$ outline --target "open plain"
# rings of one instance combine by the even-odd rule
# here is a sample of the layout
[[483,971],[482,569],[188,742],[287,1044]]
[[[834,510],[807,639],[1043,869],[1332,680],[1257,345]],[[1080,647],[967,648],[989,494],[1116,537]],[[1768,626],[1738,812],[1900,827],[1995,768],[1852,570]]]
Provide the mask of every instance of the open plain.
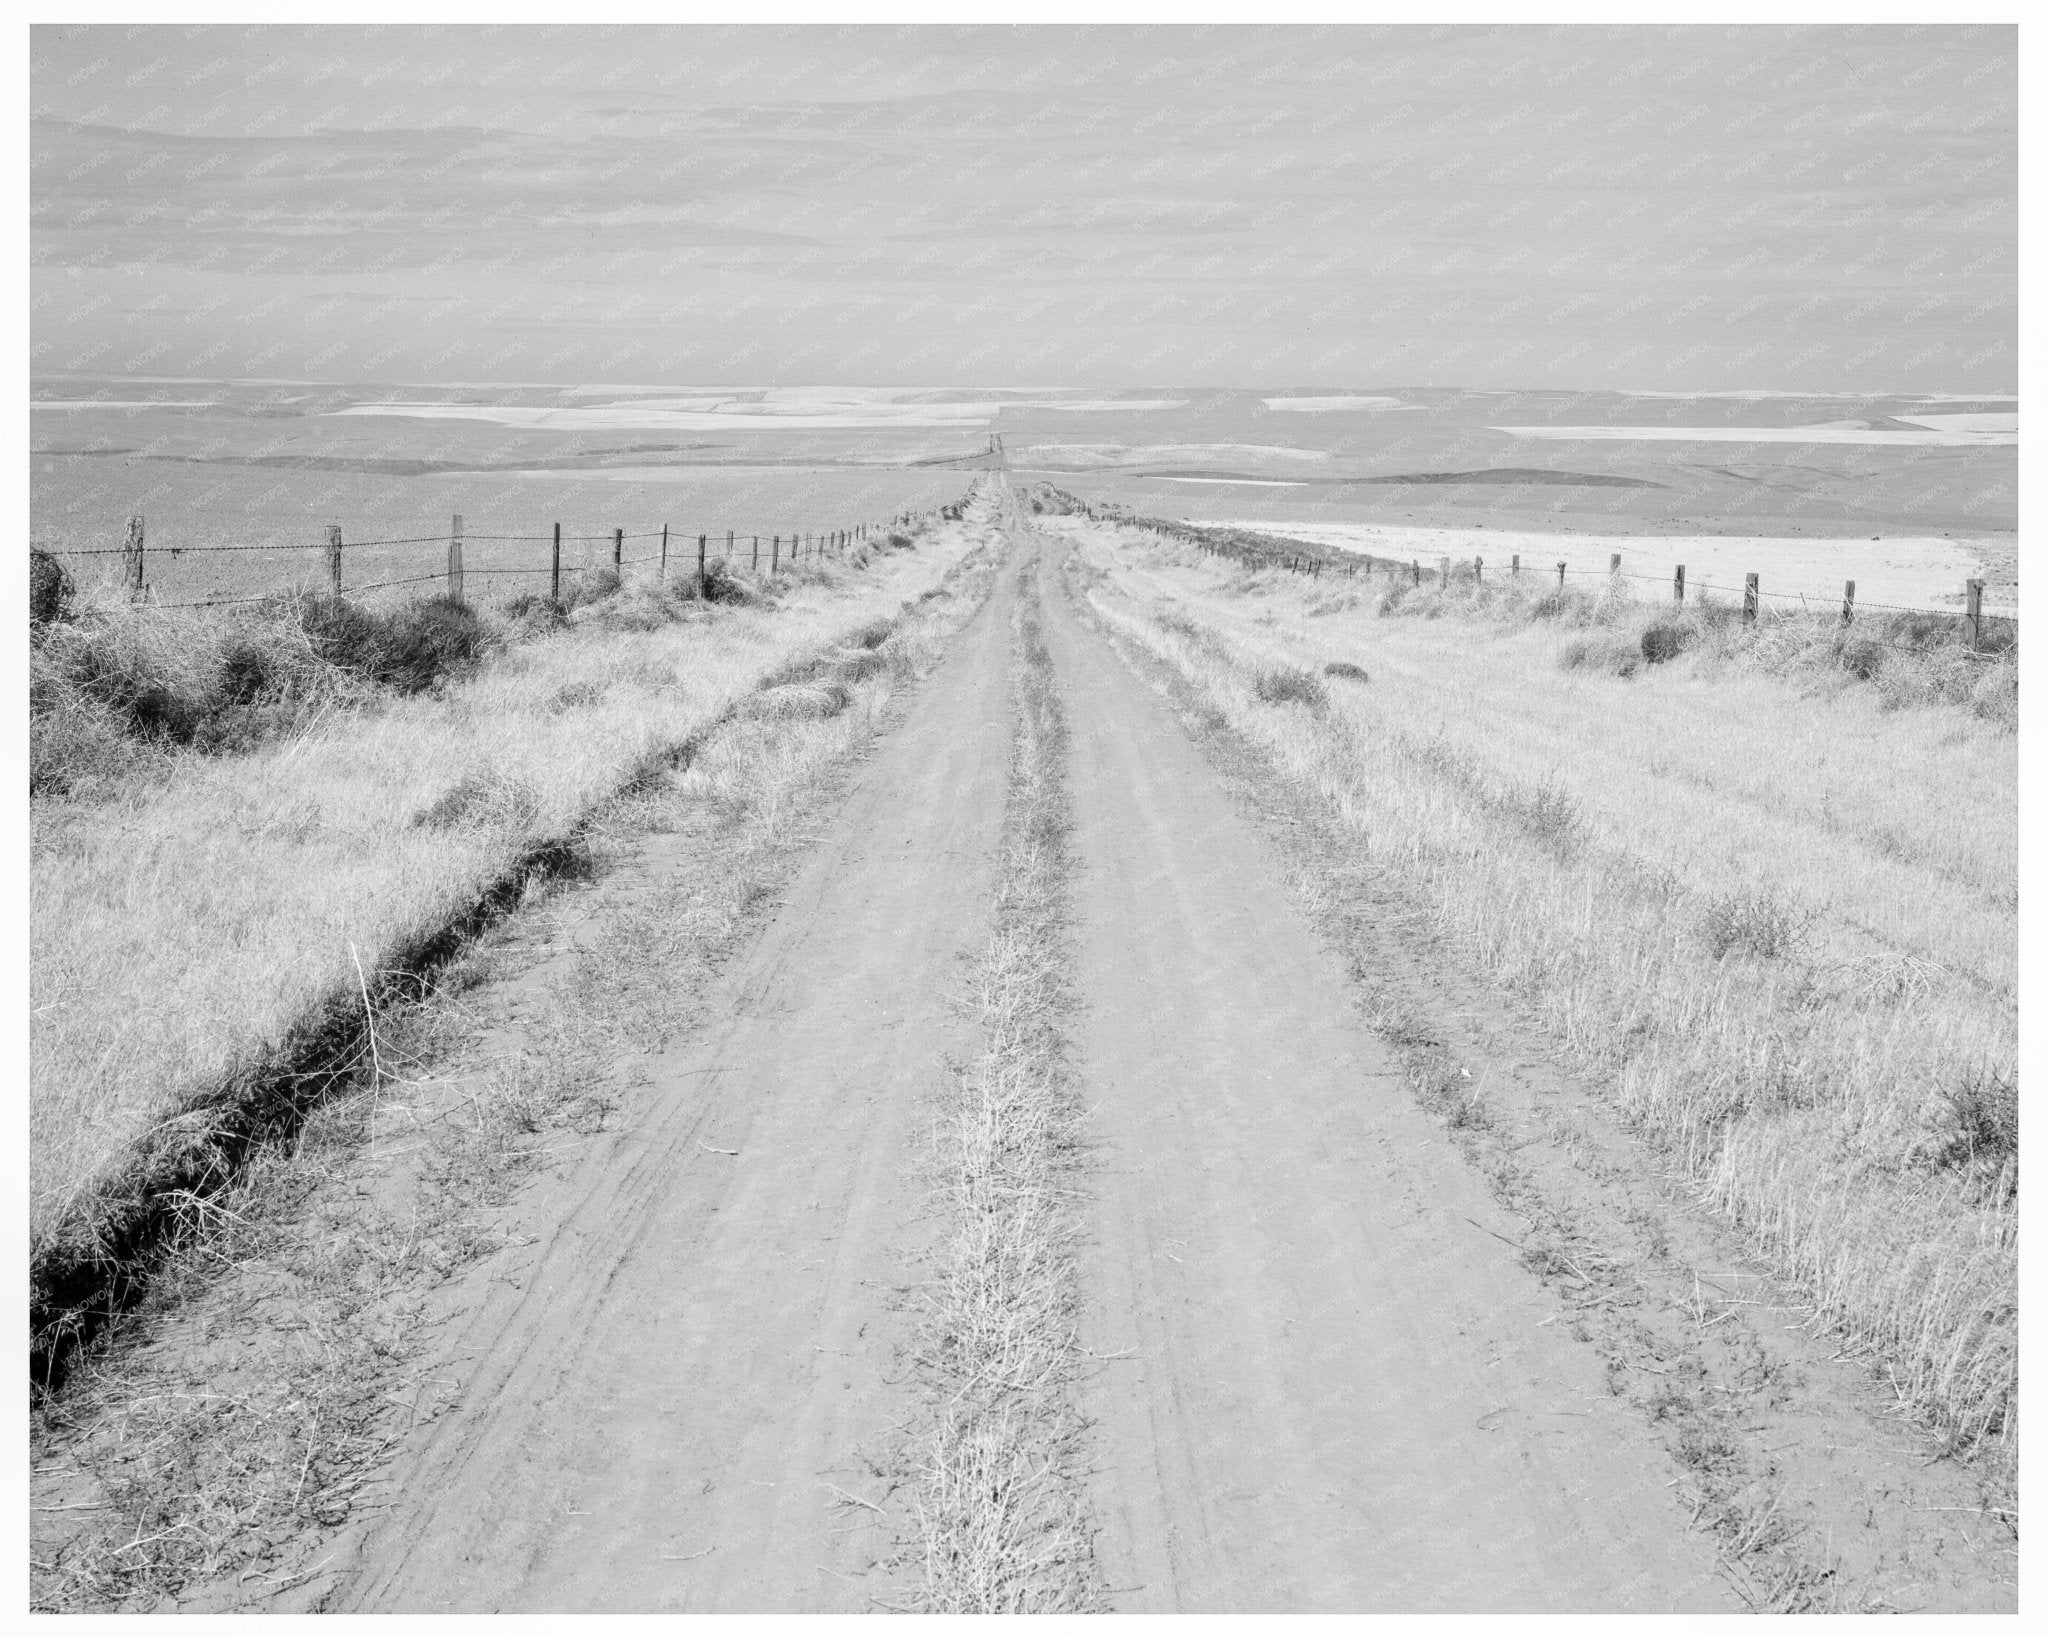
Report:
[[[1557,668],[1553,633],[1444,609],[1414,621],[1305,579],[1232,567],[991,474],[922,550],[946,576],[900,617],[901,665],[849,668],[836,714],[727,707],[682,766],[609,811],[586,883],[540,895],[388,1026],[392,1056],[248,1179],[43,1413],[37,1478],[39,1599],[55,1607],[408,1610],[1652,1610],[2009,1608],[2014,1600],[2011,1197],[2000,1174],[1959,1153],[1911,1065],[1871,1082],[1876,987],[1940,1022],[1936,1059],[2010,1060],[2010,923],[1915,914],[1915,870],[2011,911],[2007,733],[1947,705],[1880,712],[1867,685],[1801,701],[1785,678],[1724,667],[1632,681]],[[1658,759],[1659,713],[1855,736],[1868,754],[1722,795],[1713,735]],[[1702,940],[1697,921],[1748,846],[1793,874],[1756,887],[1803,912],[1798,950]],[[1938,787],[1945,757],[1982,769],[1970,812],[1909,811],[1858,780],[1911,747]],[[1760,834],[1630,834],[1627,779],[1645,779]],[[1789,1049],[1819,1097],[1712,1097]],[[1720,1014],[1650,1022],[1670,984],[1702,985]],[[1862,1210],[1916,1250],[1850,1256]],[[1614,705],[1598,748],[1545,749]],[[1839,1157],[1799,1176],[1774,1149]],[[1805,846],[1890,860],[1850,870]],[[805,594],[829,627],[833,585]]]

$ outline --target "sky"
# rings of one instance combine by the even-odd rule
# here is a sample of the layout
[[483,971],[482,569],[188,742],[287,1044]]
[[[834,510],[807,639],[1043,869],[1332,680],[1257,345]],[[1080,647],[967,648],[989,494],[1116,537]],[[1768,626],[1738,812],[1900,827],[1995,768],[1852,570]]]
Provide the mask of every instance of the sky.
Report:
[[2017,35],[2011,27],[1743,27],[1669,28],[484,27],[382,28],[43,26],[31,30],[31,362],[34,373],[334,381],[1081,387],[1415,387],[2009,393],[2017,386]]

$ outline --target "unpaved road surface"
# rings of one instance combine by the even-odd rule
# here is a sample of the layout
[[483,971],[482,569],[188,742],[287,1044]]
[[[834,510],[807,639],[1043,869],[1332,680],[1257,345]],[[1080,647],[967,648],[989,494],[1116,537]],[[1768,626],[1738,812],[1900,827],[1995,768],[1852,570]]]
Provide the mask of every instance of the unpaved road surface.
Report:
[[[1084,1006],[1066,1027],[1092,1122],[1080,1304],[1092,1456],[1087,1498],[1112,1607],[1127,1610],[1702,1610],[1734,1607],[1706,1534],[1687,1526],[1668,1457],[1601,1387],[1599,1363],[1517,1259],[1512,1224],[1403,1086],[1388,1050],[1356,1022],[1340,971],[1166,704],[1119,659],[1054,571],[1064,550],[1011,523],[1010,564],[1042,552],[1046,634],[1072,728],[1073,977]],[[1008,687],[1015,574],[1007,572],[896,731],[865,767],[757,947],[722,978],[721,1024],[657,1061],[642,1114],[556,1182],[550,1229],[520,1278],[482,1293],[448,1352],[463,1363],[455,1407],[418,1430],[393,1477],[393,1500],[327,1606],[361,1610],[864,1610],[915,1581],[888,1459],[918,1411],[901,1355],[932,1222],[924,1136],[947,1064],[974,1051],[962,965],[986,933],[1012,716]]]
[[1252,831],[1167,708],[1058,597],[1049,598],[1048,642],[1065,685],[1073,732],[1080,988],[1090,1006],[1076,1033],[1100,1146],[1086,1345],[1109,1361],[1094,1379],[1103,1571],[1128,1610],[1697,1610],[1729,1607],[1710,1546],[1689,1529],[1668,1488],[1668,1464],[1602,1387],[1597,1359],[1570,1338],[1507,1242],[1516,1231],[1408,1091],[1390,1051],[1357,1022],[1340,972]]
[[903,1287],[915,1258],[923,1107],[947,1059],[973,1047],[957,1003],[961,955],[984,933],[1009,746],[1006,591],[998,590],[924,688],[910,717],[868,764],[759,945],[720,979],[722,1024],[655,1061],[642,1115],[562,1185],[556,1224],[516,1288],[497,1286],[467,1323],[452,1353],[465,1361],[458,1405],[423,1430],[394,1480],[395,1502],[328,1608],[377,1611],[738,1611],[867,1608],[870,1590],[857,1578],[891,1545],[865,1501],[879,1488],[869,1461],[907,1413],[896,1379]]

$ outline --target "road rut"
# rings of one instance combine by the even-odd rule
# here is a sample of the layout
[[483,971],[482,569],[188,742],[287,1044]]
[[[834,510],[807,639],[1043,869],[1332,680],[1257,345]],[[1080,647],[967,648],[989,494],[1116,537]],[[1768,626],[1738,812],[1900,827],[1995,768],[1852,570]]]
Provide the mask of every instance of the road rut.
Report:
[[1009,746],[1007,579],[1003,579],[864,770],[755,949],[721,979],[720,1025],[656,1060],[643,1117],[580,1166],[524,1280],[497,1289],[468,1322],[454,1351],[468,1360],[457,1406],[419,1436],[392,1490],[397,1500],[328,1607],[388,1611],[735,1611],[864,1609],[889,1586],[870,1572],[894,1541],[873,1504],[882,1486],[869,1463],[912,1412],[896,1364],[907,1321],[899,1295],[918,1254],[925,1200],[915,1176],[929,1097],[940,1088],[946,1058],[972,1052],[972,1027],[956,1004],[966,955],[985,937]]
[[1088,1003],[1075,1036],[1097,1147],[1082,1340],[1102,1360],[1083,1402],[1097,1441],[1098,1556],[1119,1610],[1694,1610],[1739,1607],[1673,1497],[1668,1460],[1603,1386],[1598,1363],[1503,1238],[1516,1232],[1431,1118],[1415,1107],[1391,1052],[1357,1020],[1339,963],[1314,935],[1257,835],[1158,694],[1119,659],[1047,574],[1047,636],[1072,720],[1077,987]]

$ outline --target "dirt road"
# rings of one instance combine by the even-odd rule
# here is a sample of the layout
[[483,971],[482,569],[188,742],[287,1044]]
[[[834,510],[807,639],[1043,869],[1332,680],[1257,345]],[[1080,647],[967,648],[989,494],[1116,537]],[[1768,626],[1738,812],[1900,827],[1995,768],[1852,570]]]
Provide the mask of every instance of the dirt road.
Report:
[[1416,1108],[1389,1050],[1356,1021],[1337,962],[1313,934],[1263,846],[1164,704],[1057,595],[1048,597],[1048,641],[1064,683],[1073,730],[1080,991],[1090,1002],[1076,1033],[1101,1147],[1084,1342],[1109,1361],[1094,1380],[1103,1572],[1128,1610],[1574,1610],[1727,1608],[1732,1601],[1667,1488],[1668,1464],[1602,1387],[1596,1358],[1571,1339],[1506,1240],[1516,1232],[1431,1119]]
[[895,1379],[901,1288],[912,1275],[923,1194],[914,1173],[926,1096],[972,1040],[956,1006],[961,956],[984,931],[1008,750],[1006,590],[998,590],[924,689],[910,718],[869,763],[759,945],[721,980],[720,1026],[657,1061],[644,1114],[563,1184],[558,1223],[516,1289],[495,1288],[452,1351],[467,1360],[458,1406],[426,1429],[394,1480],[395,1503],[329,1607],[365,1610],[807,1610],[867,1607],[871,1595],[859,1575],[891,1546],[868,1501],[880,1487],[864,1460],[908,1414]]
[[[1355,1023],[1335,961],[1313,936],[1216,779],[1160,700],[1081,618],[1039,537],[1015,528],[1012,560],[1043,550],[1046,635],[1071,722],[1076,985],[1086,1004],[1069,1028],[1095,1139],[1080,1297],[1094,1457],[1089,1503],[1112,1607],[1134,1610],[1697,1609],[1729,1607],[1708,1540],[1685,1527],[1659,1450],[1601,1390],[1598,1367],[1503,1239],[1513,1228],[1401,1084],[1386,1050]],[[557,1223],[515,1286],[495,1286],[463,1326],[464,1383],[455,1408],[419,1433],[394,1481],[394,1502],[328,1606],[364,1610],[811,1610],[867,1608],[901,1584],[902,1498],[889,1495],[887,1456],[917,1412],[899,1352],[932,1221],[920,1139],[948,1061],[972,1052],[972,1024],[958,1004],[962,962],[986,931],[1009,736],[1010,573],[869,765],[757,948],[726,976],[720,1026],[659,1061],[644,1115],[561,1183]]]

